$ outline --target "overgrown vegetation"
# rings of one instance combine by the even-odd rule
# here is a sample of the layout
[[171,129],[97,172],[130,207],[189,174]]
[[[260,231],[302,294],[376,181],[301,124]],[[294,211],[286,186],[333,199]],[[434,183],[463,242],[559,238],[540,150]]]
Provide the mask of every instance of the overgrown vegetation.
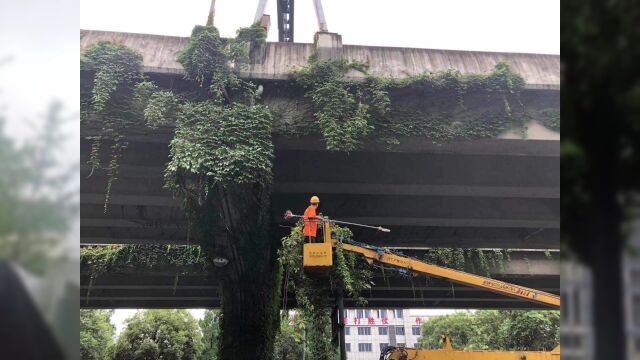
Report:
[[[337,291],[345,291],[347,295],[364,305],[365,301],[360,295],[361,291],[371,287],[371,267],[360,257],[353,253],[344,252],[341,246],[337,246],[334,266],[328,277],[314,277],[305,272],[303,268],[303,249],[304,239],[302,231],[303,225],[301,221],[292,230],[290,234],[282,240],[282,246],[279,252],[279,260],[286,270],[285,286],[287,290],[295,293],[300,322],[306,325],[309,360],[326,360],[335,358],[336,347],[331,341],[331,312],[332,300]],[[336,239],[353,237],[350,229],[332,225],[332,232]]]
[[[96,134],[88,137],[92,142],[88,163],[91,167],[92,171],[100,169],[105,171],[108,177],[105,193],[105,213],[111,196],[111,188],[118,175],[119,160],[127,144],[124,134],[126,128],[138,122],[141,115],[135,111],[136,107],[133,102],[133,95],[136,84],[143,78],[142,70],[142,58],[139,54],[123,45],[102,41],[85,50],[81,58],[81,69],[92,76],[91,80],[81,85],[81,122],[85,125],[98,130]],[[108,145],[109,159],[106,165],[102,164],[100,155],[103,147]]]
[[[208,271],[213,257],[225,257],[230,264],[219,271],[222,291],[222,314],[218,323],[220,333],[217,356],[224,359],[261,357],[267,359],[273,356],[273,340],[278,329],[279,284],[285,268],[286,285],[295,291],[303,322],[310,324],[307,334],[311,359],[331,359],[335,354],[330,339],[329,299],[337,289],[344,289],[348,296],[364,301],[359,292],[371,286],[371,268],[360,258],[337,247],[335,265],[328,281],[311,278],[302,271],[302,236],[300,224],[281,243],[270,232],[270,201],[274,150],[271,138],[278,114],[261,102],[262,87],[238,77],[238,71],[246,65],[251,46],[264,44],[266,33],[261,26],[239,29],[235,39],[223,39],[213,26],[196,26],[187,45],[177,56],[193,86],[180,93],[163,89],[141,75],[141,56],[123,46],[102,41],[83,53],[82,68],[91,78],[82,84],[82,122],[95,131],[88,163],[92,169],[106,172],[105,213],[109,206],[112,185],[118,174],[118,162],[127,144],[123,134],[126,127],[144,125],[153,128],[175,124],[175,135],[170,144],[170,159],[164,174],[166,188],[183,201],[190,226],[190,234],[200,242],[198,247],[162,247],[132,246],[82,249],[82,262],[91,269],[92,278],[111,268],[132,266],[153,268],[161,264]],[[320,62],[313,58],[308,65],[295,74],[294,83],[303,87],[313,110],[313,122],[306,131],[321,133],[328,150],[349,152],[359,149],[365,141],[376,140],[392,145],[409,136],[423,136],[437,143],[458,139],[494,137],[508,129],[521,128],[531,116],[519,100],[524,80],[501,62],[487,75],[463,75],[459,72],[427,73],[402,80],[377,78],[367,75],[367,64],[338,61]],[[488,274],[491,268],[501,268],[509,252],[454,249],[435,249],[426,256],[429,261],[461,269]],[[539,111],[547,121],[545,125],[556,128],[560,122],[556,112]],[[337,236],[352,237],[349,229],[334,227]],[[109,162],[103,166],[100,154],[108,146]],[[361,72],[362,81],[348,80],[347,74]],[[247,308],[251,308],[252,318],[246,319]]]
[[512,250],[506,249],[493,249],[489,250],[485,249],[446,248],[434,248],[429,250],[424,256],[424,260],[430,263],[455,269],[483,275],[490,276],[491,272],[497,270],[504,271],[504,265],[511,260],[510,254]]
[[459,312],[448,315],[435,317],[423,323],[422,328],[422,334],[418,344],[423,348],[437,349],[441,348],[441,337],[444,333],[452,338],[454,349],[498,350],[523,351],[535,351],[550,350],[559,345],[560,337],[560,311],[484,310],[473,312]]
[[[380,141],[389,145],[398,145],[402,137],[413,136],[425,137],[436,143],[443,143],[455,139],[491,138],[511,129],[519,129],[524,133],[526,123],[535,118],[551,129],[557,130],[559,126],[559,117],[557,109],[528,109],[522,104],[520,95],[526,83],[520,75],[512,71],[507,63],[498,63],[490,74],[464,74],[455,70],[422,74],[401,79],[373,77],[367,74],[368,64],[341,61],[319,62],[313,57],[307,66],[297,71],[295,79],[306,91],[306,96],[311,102],[316,123],[310,125],[322,135],[328,150],[351,151],[358,149],[365,140]],[[353,72],[359,72],[362,80],[353,80]],[[310,130],[298,129],[302,134]]]
[[372,116],[382,117],[387,111],[389,106],[389,98],[385,88],[380,81],[372,77],[363,82],[353,82],[344,80],[345,74],[352,69],[363,69],[362,64],[350,64],[344,61],[320,62],[313,59],[310,63],[296,73],[296,79],[307,91],[305,96],[310,99],[313,105],[318,128],[323,136],[328,150],[351,151],[358,149],[365,137],[373,128],[371,121]]

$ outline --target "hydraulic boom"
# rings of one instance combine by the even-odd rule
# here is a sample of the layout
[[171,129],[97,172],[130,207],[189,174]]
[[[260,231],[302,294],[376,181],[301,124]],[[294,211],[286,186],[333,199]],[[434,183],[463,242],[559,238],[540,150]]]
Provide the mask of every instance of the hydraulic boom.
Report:
[[[331,239],[331,223],[344,223],[322,217],[315,219],[323,224],[323,243],[312,243],[304,244],[304,257],[303,262],[306,270],[315,271],[322,271],[330,269],[333,264],[332,257],[333,249],[340,241],[344,250],[360,254],[371,264],[376,263],[389,265],[407,270],[417,274],[421,274],[433,277],[446,279],[456,283],[478,288],[512,297],[537,303],[556,309],[560,309],[560,297],[557,295],[513,284],[465,272],[431,264],[402,255],[396,254],[385,248],[378,248],[363,244],[356,243],[347,239]],[[385,228],[351,223],[346,224],[371,228],[386,232],[391,232]],[[302,216],[293,214],[288,210],[285,214],[285,218],[302,218]]]

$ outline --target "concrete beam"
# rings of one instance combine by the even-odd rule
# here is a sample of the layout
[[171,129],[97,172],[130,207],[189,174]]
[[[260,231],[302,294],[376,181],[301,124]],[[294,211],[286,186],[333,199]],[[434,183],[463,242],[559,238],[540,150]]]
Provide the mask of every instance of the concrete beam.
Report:
[[[356,61],[370,63],[369,72],[373,75],[400,78],[423,73],[428,71],[435,72],[454,69],[466,74],[489,73],[498,62],[506,61],[525,79],[528,89],[551,89],[558,90],[560,86],[560,63],[558,55],[464,51],[344,45],[342,49],[344,59],[351,62]],[[188,42],[188,38],[182,37],[89,30],[80,30],[81,51],[99,41],[106,40],[117,42],[136,50],[143,56],[144,71],[158,73],[183,74],[183,68],[175,59],[177,53],[183,49]],[[246,78],[259,79],[288,80],[294,70],[307,64],[309,58],[314,50],[314,44],[288,43],[267,43],[265,53],[255,54],[261,58],[251,59],[249,67],[240,74]]]

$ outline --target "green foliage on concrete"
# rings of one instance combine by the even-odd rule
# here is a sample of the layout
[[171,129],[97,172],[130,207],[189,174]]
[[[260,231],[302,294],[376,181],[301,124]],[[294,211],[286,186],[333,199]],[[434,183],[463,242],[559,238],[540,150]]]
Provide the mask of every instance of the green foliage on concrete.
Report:
[[493,270],[504,271],[504,266],[510,259],[511,250],[507,249],[491,249],[493,250],[481,249],[449,248],[433,248],[428,250],[424,257],[425,261],[438,265],[482,275],[489,276]]
[[340,61],[323,62],[312,60],[307,66],[299,70],[296,74],[296,79],[307,91],[306,95],[311,101],[315,111],[314,115],[324,139],[328,150],[351,151],[358,149],[368,133],[373,129],[370,123],[370,119],[372,115],[382,116],[387,111],[389,103],[388,95],[385,90],[376,79],[371,78],[364,82],[350,82],[344,80],[344,76],[349,70],[359,66]]
[[237,34],[236,39],[241,42],[251,43],[255,44],[262,45],[266,43],[267,33],[266,29],[258,23],[248,27],[244,27],[237,30]]
[[80,309],[80,358],[84,360],[109,360],[113,358],[112,353],[114,344],[115,326],[109,321],[114,310]]
[[418,343],[422,348],[441,349],[441,335],[449,335],[452,339],[454,349],[503,350],[524,350],[532,351],[551,350],[559,344],[560,318],[559,311],[488,310],[472,312],[458,312],[448,315],[436,317],[422,324],[422,335]]
[[132,318],[127,319],[125,328],[119,337],[115,346],[115,353],[114,360],[143,360],[172,359],[193,360],[198,359],[202,349],[202,336],[199,331],[197,322],[187,310],[145,310],[137,312]]
[[[303,249],[304,239],[302,231],[304,223],[300,222],[294,227],[289,235],[282,239],[282,246],[278,253],[280,261],[288,273],[287,289],[295,293],[299,314],[299,320],[307,330],[307,339],[309,356],[309,360],[325,360],[334,359],[336,347],[331,343],[331,325],[330,318],[332,302],[336,290],[343,289],[349,297],[355,298],[358,303],[364,304],[365,300],[360,295],[361,291],[371,288],[372,268],[360,257],[353,253],[344,252],[340,245],[336,247],[335,263],[328,277],[314,277],[303,271]],[[332,231],[335,238],[353,238],[352,234],[349,228],[332,225]]]
[[[403,137],[414,136],[425,137],[436,143],[442,143],[457,139],[491,138],[511,129],[525,131],[525,124],[532,119],[540,120],[547,127],[557,131],[559,124],[559,115],[557,109],[538,110],[526,108],[519,99],[525,84],[524,80],[505,63],[498,63],[489,74],[466,74],[453,70],[433,73],[429,72],[400,79],[374,77],[367,74],[368,65],[341,61],[320,62],[314,56],[308,65],[296,72],[295,80],[306,89],[306,96],[311,102],[316,123],[310,125],[322,135],[328,150],[351,151],[358,149],[366,139],[375,140],[391,145],[397,145]],[[357,71],[363,79],[358,81],[346,79],[347,73]],[[310,131],[299,128],[298,132],[307,133]]]
[[[81,69],[92,74],[92,80],[81,86],[81,122],[90,127],[98,130],[98,134],[87,137],[93,142],[88,162],[92,169],[92,174],[96,170],[104,170],[108,176],[108,180],[105,193],[105,214],[110,199],[113,182],[118,176],[118,162],[127,144],[124,134],[126,128],[138,122],[139,116],[134,110],[133,95],[136,84],[143,78],[142,69],[142,56],[125,46],[105,41],[101,41],[87,49],[81,56]],[[109,140],[109,162],[105,166],[101,163],[100,154],[105,140]]]
[[210,264],[207,258],[199,246],[185,245],[135,245],[88,246],[80,248],[80,261],[83,268],[89,270],[91,278],[95,278],[108,271],[125,272],[129,271],[158,269],[164,267],[176,270],[177,275],[195,272],[202,273],[210,269]]

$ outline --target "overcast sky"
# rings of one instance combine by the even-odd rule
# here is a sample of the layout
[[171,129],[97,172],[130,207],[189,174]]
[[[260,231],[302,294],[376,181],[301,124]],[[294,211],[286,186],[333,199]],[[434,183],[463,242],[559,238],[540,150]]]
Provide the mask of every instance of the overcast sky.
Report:
[[[329,31],[341,34],[346,44],[411,47],[445,49],[544,53],[559,54],[559,39],[560,13],[558,0],[386,0],[322,0]],[[206,20],[211,0],[81,0],[81,29],[106,30],[182,36],[188,36],[194,24],[203,24]],[[216,13],[215,24],[224,36],[233,36],[238,28],[252,23],[259,0],[216,0]],[[294,41],[299,42],[312,42],[317,23],[311,0],[295,0],[295,14]],[[269,0],[266,12],[272,17],[268,41],[277,41],[276,0]]]

